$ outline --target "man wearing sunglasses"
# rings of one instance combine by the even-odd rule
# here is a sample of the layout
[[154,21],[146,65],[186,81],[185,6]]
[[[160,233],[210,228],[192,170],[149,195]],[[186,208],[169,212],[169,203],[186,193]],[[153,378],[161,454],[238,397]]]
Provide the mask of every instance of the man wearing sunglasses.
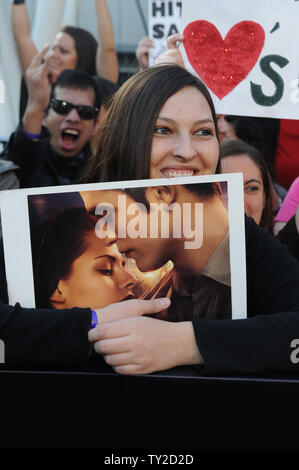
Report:
[[29,98],[27,106],[21,123],[12,135],[4,152],[4,156],[19,166],[18,175],[21,187],[37,187],[77,183],[91,154],[91,149],[89,141],[96,132],[101,103],[101,99],[96,81],[85,73],[73,70],[65,70],[57,79],[55,84],[51,86],[49,78],[49,61],[46,56],[47,46],[33,60],[26,74]]

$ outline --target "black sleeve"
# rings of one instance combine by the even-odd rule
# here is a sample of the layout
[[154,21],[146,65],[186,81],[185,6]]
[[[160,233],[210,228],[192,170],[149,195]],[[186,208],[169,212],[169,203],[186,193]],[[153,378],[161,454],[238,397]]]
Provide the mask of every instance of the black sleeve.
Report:
[[91,310],[77,308],[61,310],[49,309],[36,309],[22,308],[18,303],[14,306],[8,305],[7,284],[6,280],[3,245],[0,238],[0,340],[4,341],[5,347],[5,366],[20,366],[24,365],[70,367],[87,367],[90,350],[90,344],[88,340],[88,332],[91,326]]
[[295,256],[298,261],[299,261],[299,235],[297,229],[296,223],[295,216],[293,216],[277,235],[276,237],[284,246],[285,244],[294,257]]
[[247,313],[249,318],[242,320],[194,320],[193,324],[197,343],[205,364],[204,368],[207,374],[234,373],[292,372],[299,371],[299,364],[294,364],[290,359],[292,351],[291,344],[293,339],[299,338],[299,264],[286,248],[282,246],[265,230],[255,225],[252,219],[246,218],[246,249],[247,271]]
[[40,140],[36,141],[29,138],[24,132],[20,123],[15,132],[10,137],[9,141],[3,153],[6,158],[12,161],[19,166],[19,170],[17,170],[17,175],[20,181],[21,187],[30,187],[39,186],[38,182],[40,181],[44,160],[44,156],[48,154],[49,136],[48,132],[44,129]]
[[91,325],[91,313],[90,309],[80,309],[76,308],[67,310],[43,309],[31,309],[21,308],[19,304],[12,306],[0,303],[0,339],[4,342],[5,348],[5,366],[11,366],[30,365],[83,367],[87,366],[88,359],[90,351],[90,345],[87,334]]

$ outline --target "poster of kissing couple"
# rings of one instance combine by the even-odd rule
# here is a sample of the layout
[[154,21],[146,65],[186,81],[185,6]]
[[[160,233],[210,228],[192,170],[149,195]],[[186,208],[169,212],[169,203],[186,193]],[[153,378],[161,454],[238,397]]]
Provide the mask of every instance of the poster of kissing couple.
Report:
[[171,298],[171,307],[157,316],[168,321],[184,321],[200,318],[232,319],[246,317],[246,277],[243,187],[242,174],[231,174],[165,179],[26,189],[3,192],[0,199],[6,271],[10,304],[20,303],[24,307],[63,309],[77,307],[101,308],[109,304],[134,298],[147,299],[167,296]]

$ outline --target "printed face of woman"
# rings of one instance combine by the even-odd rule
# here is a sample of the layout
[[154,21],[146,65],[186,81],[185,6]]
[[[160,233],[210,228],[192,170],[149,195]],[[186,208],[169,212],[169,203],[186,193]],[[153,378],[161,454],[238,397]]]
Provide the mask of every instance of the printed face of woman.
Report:
[[58,288],[51,298],[52,304],[55,308],[69,308],[78,307],[85,308],[89,307],[93,309],[101,308],[109,304],[121,301],[133,297],[131,290],[134,286],[136,282],[134,277],[126,271],[124,259],[117,248],[116,244],[106,247],[101,239],[97,238],[94,231],[87,235],[86,240],[88,246],[84,253],[76,259],[73,263],[70,275],[67,279],[59,281]]
[[260,224],[261,219],[266,200],[263,181],[261,173],[257,165],[253,162],[251,158],[244,154],[239,156],[227,156],[221,160],[222,173],[243,173],[244,185],[244,201],[246,214],[254,219],[257,224]]
[[[94,213],[94,208],[100,205],[104,209],[107,204],[113,208],[115,216],[114,226],[111,230],[110,235],[103,242],[108,246],[117,244],[119,251],[128,257],[135,259],[138,269],[143,272],[151,271],[162,267],[171,257],[170,252],[171,244],[169,238],[162,238],[158,236],[151,237],[149,233],[150,228],[150,215],[146,208],[141,209],[134,199],[121,191],[115,190],[106,190],[102,191],[92,191],[80,192],[87,210]],[[136,227],[139,229],[146,227],[146,233],[144,237],[137,236],[133,233]],[[123,203],[119,205],[119,197],[123,198]],[[138,223],[133,221],[138,213]],[[157,228],[159,234],[161,229],[160,224]],[[124,235],[119,235],[121,231]]]
[[214,174],[216,169],[219,156],[219,146],[211,110],[207,101],[203,94],[194,87],[189,86],[184,88],[170,97],[160,111],[156,124],[152,143],[150,173],[150,178],[191,176],[203,174]]

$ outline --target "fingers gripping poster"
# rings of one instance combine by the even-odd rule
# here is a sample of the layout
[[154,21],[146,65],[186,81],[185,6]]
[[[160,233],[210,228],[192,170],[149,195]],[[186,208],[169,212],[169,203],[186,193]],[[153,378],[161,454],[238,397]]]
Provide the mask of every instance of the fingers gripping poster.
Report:
[[215,0],[211,2],[207,0],[183,0],[182,21],[183,34],[185,39],[182,51],[187,68],[200,77],[211,91],[217,113],[293,119],[299,119],[299,56],[298,52],[299,30],[299,0],[230,0]]

